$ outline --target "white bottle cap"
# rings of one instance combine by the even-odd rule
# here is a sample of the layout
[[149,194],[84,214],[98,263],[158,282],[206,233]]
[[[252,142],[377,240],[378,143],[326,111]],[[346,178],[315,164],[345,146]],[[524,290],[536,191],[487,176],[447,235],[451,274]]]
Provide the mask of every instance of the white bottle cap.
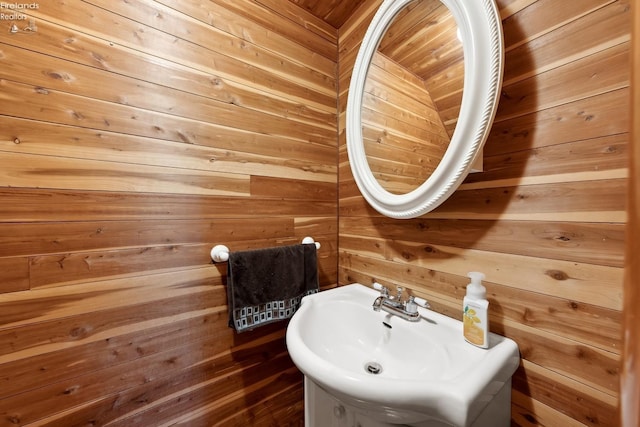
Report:
[[479,299],[486,299],[486,288],[482,284],[482,280],[485,280],[485,275],[480,272],[470,272],[466,275],[472,280],[467,287],[467,295],[472,298]]

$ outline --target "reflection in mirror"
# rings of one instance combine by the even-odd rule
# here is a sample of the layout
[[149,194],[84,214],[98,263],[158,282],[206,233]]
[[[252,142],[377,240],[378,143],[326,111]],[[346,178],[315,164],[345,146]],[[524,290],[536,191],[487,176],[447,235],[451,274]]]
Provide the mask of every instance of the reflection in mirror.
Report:
[[461,103],[464,75],[463,48],[458,36],[455,19],[447,7],[438,0],[411,0],[395,17],[385,32],[371,60],[365,83],[362,105],[362,126],[364,149],[373,175],[384,189],[395,194],[403,194],[414,190],[428,179],[440,162],[447,149],[457,123]]

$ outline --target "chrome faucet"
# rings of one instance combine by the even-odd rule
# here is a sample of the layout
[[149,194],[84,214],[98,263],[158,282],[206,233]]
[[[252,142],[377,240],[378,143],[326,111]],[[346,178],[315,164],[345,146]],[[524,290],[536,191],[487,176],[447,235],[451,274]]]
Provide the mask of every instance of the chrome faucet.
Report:
[[395,315],[408,321],[417,322],[421,317],[418,311],[418,306],[425,308],[430,308],[429,303],[425,300],[421,298],[415,297],[413,295],[409,296],[407,300],[403,300],[403,295],[404,289],[401,287],[397,287],[397,292],[396,296],[390,296],[388,288],[376,282],[373,285],[374,288],[380,291],[381,295],[377,297],[373,304],[373,310],[378,311],[382,310],[390,314]]

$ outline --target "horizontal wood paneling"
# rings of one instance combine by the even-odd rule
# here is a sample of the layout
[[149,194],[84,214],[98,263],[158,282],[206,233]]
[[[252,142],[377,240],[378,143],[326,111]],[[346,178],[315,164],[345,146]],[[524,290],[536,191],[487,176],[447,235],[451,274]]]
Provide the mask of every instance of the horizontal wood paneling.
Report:
[[[589,139],[596,135],[596,141],[600,138],[623,138],[628,120],[626,114],[628,110],[628,89],[620,89],[539,111],[508,120],[494,123],[490,133],[491,144],[485,146],[485,157],[490,159],[495,156],[502,155],[506,158],[507,154],[514,155],[529,150],[535,150],[550,146],[555,150],[560,150],[569,143],[580,144],[587,144]],[[619,150],[600,150],[596,159],[602,162],[619,153]],[[541,163],[536,156],[529,156],[526,162],[521,160],[520,164],[524,166]],[[593,165],[594,158],[585,158],[582,162]],[[624,166],[623,160],[617,160],[617,167]],[[572,159],[567,155],[563,160],[567,162]],[[470,175],[470,180],[478,175]],[[544,124],[541,129],[537,124]]]
[[640,9],[635,4],[632,10],[632,43],[630,112],[631,120],[631,141],[636,141],[630,146],[629,163],[630,174],[628,190],[628,220],[625,247],[626,254],[625,265],[624,292],[624,314],[622,324],[624,340],[624,346],[622,354],[620,392],[620,403],[618,407],[619,423],[620,427],[632,427],[640,424],[640,366],[637,362],[640,358],[640,329],[638,325],[639,314],[635,308],[640,298],[640,289],[637,284],[640,276],[640,188],[638,184],[640,178],[640,146],[637,142],[640,138],[640,45],[637,41],[640,36]]
[[432,212],[415,219],[398,221],[384,218],[369,207],[359,193],[349,169],[344,128],[349,79],[362,35],[380,1],[370,0],[339,31],[339,198],[339,284],[377,281],[392,286],[398,284],[429,300],[435,310],[459,319],[469,270],[486,272],[491,329],[518,341],[523,361],[513,381],[512,424],[522,426],[615,426],[621,351],[621,322],[629,127],[629,3],[625,1],[594,0],[567,3],[554,0],[513,1],[499,0],[506,46],[504,84],[497,114],[484,151],[484,172],[470,175],[449,200]]
[[121,1],[85,0],[76,3],[54,0],[26,12],[37,24],[37,32],[0,33],[0,373],[0,425],[65,426],[96,425],[123,426],[177,425],[303,425],[302,375],[292,364],[284,344],[285,322],[239,335],[227,327],[226,264],[212,264],[209,252],[214,244],[225,244],[234,250],[293,244],[310,234],[323,245],[318,253],[321,287],[332,287],[337,283],[337,114],[336,109],[337,31],[292,3],[283,11],[267,0],[258,2],[145,0]]
[[361,114],[363,126],[363,135],[364,147],[372,173],[386,190],[398,194],[405,193],[416,188],[432,173],[445,150],[450,139],[441,117],[423,81],[403,67],[378,52],[374,56],[367,74],[363,97]]
[[[357,11],[359,6],[363,3],[363,0],[355,0],[347,2],[336,0],[328,0],[321,2],[314,0],[290,0],[292,3],[300,6],[307,10],[315,16],[322,19],[335,28],[340,28],[344,23],[348,19]],[[274,2],[277,0],[272,0],[270,1]],[[266,0],[260,0],[263,2]]]
[[[270,217],[289,217],[295,214],[303,216],[330,216],[335,214],[335,204],[330,200],[317,200],[305,198],[280,199],[261,197],[239,198],[211,197],[195,195],[110,192],[90,192],[20,188],[0,188],[0,195],[6,203],[0,213],[3,222],[77,221],[98,220],[111,221],[115,220],[170,219],[198,219],[247,218],[259,215]],[[234,215],[240,203],[243,209]],[[336,191],[327,186],[328,191]],[[300,203],[304,199],[309,203]]]
[[[412,221],[386,221],[365,205],[353,183],[344,146],[344,111],[351,69],[360,40],[380,0],[361,1],[339,32],[311,14],[329,13],[328,22],[345,22],[338,4],[302,10],[293,2],[212,0],[206,7],[172,0],[113,2],[87,0],[73,7],[55,0],[31,12],[39,31],[19,34],[0,33],[0,249],[0,422],[5,424],[57,425],[302,425],[302,378],[285,353],[283,324],[236,336],[226,326],[225,267],[210,264],[208,249],[218,242],[240,249],[292,243],[309,234],[320,240],[320,278],[323,288],[352,281],[402,283],[430,301],[436,310],[457,318],[468,269],[485,270],[492,304],[491,328],[519,342],[524,360],[514,379],[512,414],[514,425],[614,425],[620,345],[620,316],[628,134],[628,2],[607,0],[560,2],[556,0],[499,1],[507,45],[504,94],[485,152],[485,172],[472,175],[452,198],[434,212]],[[340,248],[336,234],[339,214]]]

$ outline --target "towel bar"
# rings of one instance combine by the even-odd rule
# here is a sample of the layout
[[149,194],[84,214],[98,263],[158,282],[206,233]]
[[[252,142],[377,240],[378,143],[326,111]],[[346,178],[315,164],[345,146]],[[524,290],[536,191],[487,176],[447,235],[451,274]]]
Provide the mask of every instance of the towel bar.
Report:
[[[224,245],[217,245],[212,248],[210,253],[211,257],[214,262],[226,262],[229,258],[229,248]],[[306,244],[315,243],[317,250],[321,246],[319,242],[315,242],[312,237],[306,236],[308,237],[303,238],[301,243]]]

